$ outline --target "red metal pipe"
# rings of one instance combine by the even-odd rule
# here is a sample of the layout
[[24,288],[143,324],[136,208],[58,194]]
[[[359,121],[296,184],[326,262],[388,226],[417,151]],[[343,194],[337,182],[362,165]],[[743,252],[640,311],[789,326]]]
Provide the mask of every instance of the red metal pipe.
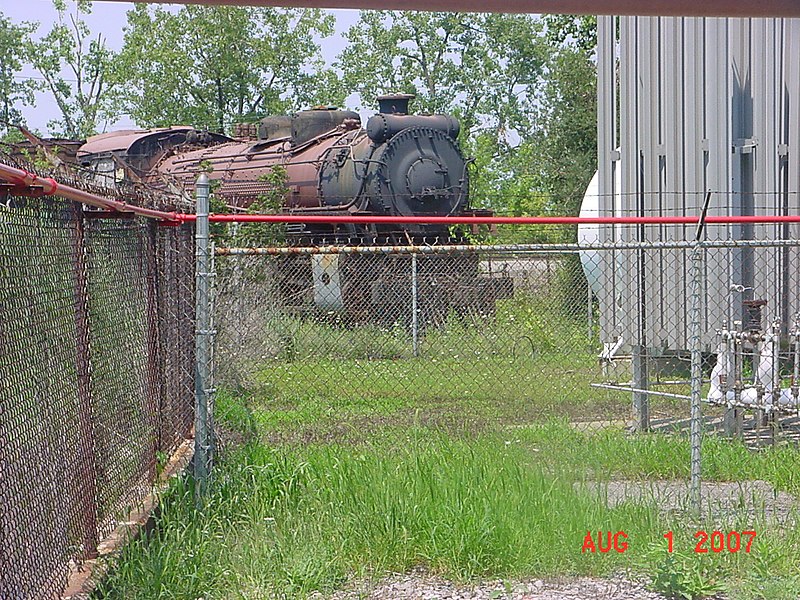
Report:
[[93,194],[84,191],[67,185],[60,184],[52,178],[39,176],[24,170],[0,163],[0,179],[16,186],[25,188],[38,187],[42,188],[42,195],[57,195],[77,202],[115,212],[130,213],[150,218],[172,221],[176,220],[176,213],[160,211],[132,205]]
[[[550,225],[602,224],[609,225],[689,225],[698,223],[698,217],[690,216],[664,217],[595,217],[587,218],[562,216],[558,217],[531,217],[465,216],[459,217],[425,216],[406,217],[400,216],[339,216],[283,214],[212,214],[209,221],[220,223],[289,223],[358,224],[429,224],[452,225],[460,224],[477,225],[485,224]],[[170,224],[192,222],[197,218],[194,214],[167,212],[141,207],[89,193],[67,185],[60,184],[52,178],[41,177],[30,172],[0,163],[0,180],[25,188],[40,187],[43,195],[54,195],[109,211],[97,217],[112,217],[127,213],[160,220]],[[761,216],[710,216],[705,219],[706,224],[763,224],[800,223],[800,215],[765,215]]]
[[[453,217],[432,216],[404,217],[378,216],[336,216],[314,215],[272,214],[212,214],[209,221],[219,223],[295,223],[352,224],[436,224],[446,225],[467,224],[479,225],[484,224],[565,225],[587,224],[628,225],[691,225],[698,223],[698,217],[690,216],[666,217],[593,217],[589,218],[573,217],[507,217],[489,216],[477,217],[473,216]],[[800,223],[800,215],[766,215],[764,216],[709,216],[704,221],[709,224],[733,224],[754,223],[759,224]],[[195,215],[178,213],[172,216],[177,222],[190,222],[195,220]]]

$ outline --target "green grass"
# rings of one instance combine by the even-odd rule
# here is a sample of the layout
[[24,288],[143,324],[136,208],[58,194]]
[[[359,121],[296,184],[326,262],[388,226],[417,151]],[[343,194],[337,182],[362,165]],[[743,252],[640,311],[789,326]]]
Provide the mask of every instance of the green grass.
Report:
[[555,409],[585,416],[623,415],[628,411],[627,400],[618,393],[594,389],[588,386],[593,366],[590,359],[565,356],[558,364],[561,374],[557,379],[552,376],[554,365],[550,358],[538,359],[487,356],[482,358],[420,358],[401,361],[313,359],[295,363],[278,362],[262,369],[257,377],[259,407],[266,418],[318,424],[328,413],[337,419],[344,413],[391,415],[408,410],[434,413],[448,410],[489,420],[526,421],[554,414]]
[[[606,428],[591,432],[581,431],[563,421],[552,421],[517,430],[513,435],[515,443],[535,449],[539,461],[554,468],[563,468],[582,471],[588,476],[602,479],[606,477],[648,480],[688,479],[690,475],[690,444],[686,436],[650,433],[631,435],[619,428]],[[708,435],[702,444],[703,464],[703,479],[710,481],[732,481],[765,480],[778,489],[800,496],[800,476],[797,472],[796,463],[799,458],[797,448],[785,445],[767,448],[760,452],[749,451],[744,445]]]
[[527,449],[500,441],[475,445],[425,431],[410,430],[404,437],[355,449],[336,445],[317,446],[301,451],[271,450],[259,445],[246,448],[223,465],[204,505],[195,510],[190,487],[179,485],[160,520],[155,539],[132,545],[110,581],[108,597],[153,597],[168,593],[175,597],[260,597],[271,594],[302,595],[318,589],[329,590],[358,574],[403,571],[421,564],[433,572],[460,580],[499,575],[510,577],[558,573],[605,573],[626,563],[626,555],[596,556],[579,553],[586,528],[624,529],[643,548],[657,541],[661,530],[655,510],[633,505],[611,510],[574,488],[569,473],[555,475],[534,464]]
[[[796,557],[800,549],[800,532],[771,527],[757,519],[746,527],[760,531],[752,554],[692,555],[691,530],[685,519],[666,516],[648,501],[628,502],[611,509],[598,497],[604,493],[581,487],[582,480],[606,481],[610,478],[654,479],[686,476],[688,446],[677,436],[631,436],[619,431],[582,432],[563,421],[552,421],[504,433],[492,432],[464,440],[426,427],[386,430],[366,443],[269,447],[254,441],[225,457],[205,499],[196,507],[190,482],[179,482],[173,489],[152,538],[130,544],[102,592],[107,598],[234,598],[303,597],[316,590],[331,591],[350,580],[419,567],[457,581],[584,574],[601,575],[628,568],[641,575],[671,570],[706,585],[783,587],[795,593]],[[793,451],[780,448],[752,454],[739,445],[708,439],[704,448],[709,476],[718,479],[762,478],[791,491],[799,490],[792,468]],[[625,530],[631,544],[625,554],[581,554],[580,549],[587,530]],[[227,407],[237,426],[253,427],[253,417],[240,405]],[[668,559],[662,534],[670,529],[676,532],[676,553]],[[741,522],[707,524],[707,528],[742,528]],[[772,579],[760,581],[768,571]]]
[[[620,570],[655,579],[661,589],[694,597],[724,589],[735,599],[796,598],[800,592],[800,529],[767,521],[765,513],[716,517],[716,522],[700,522],[677,510],[665,511],[646,493],[618,504],[606,503],[607,484],[614,480],[651,481],[688,479],[690,447],[685,435],[628,434],[621,425],[575,424],[629,417],[631,395],[593,388],[588,383],[600,380],[595,349],[581,324],[530,298],[499,302],[496,316],[477,325],[453,315],[440,327],[427,329],[414,358],[407,329],[398,325],[345,327],[341,324],[288,317],[269,324],[273,337],[263,342],[239,388],[221,386],[216,402],[217,419],[239,444],[222,456],[206,494],[197,505],[191,480],[177,482],[167,495],[152,536],[129,545],[97,596],[112,598],[303,598],[317,591],[330,592],[351,582],[419,568],[456,581],[609,574]],[[753,453],[739,443],[708,437],[703,442],[703,476],[706,481],[767,480],[777,489],[800,495],[796,448],[780,445]],[[692,535],[698,528],[759,531],[752,553],[695,555]],[[584,536],[589,531],[625,530],[630,548],[623,554],[581,554]],[[682,401],[653,399],[652,408],[674,415],[686,410]],[[675,553],[667,555],[664,532],[675,531]]]

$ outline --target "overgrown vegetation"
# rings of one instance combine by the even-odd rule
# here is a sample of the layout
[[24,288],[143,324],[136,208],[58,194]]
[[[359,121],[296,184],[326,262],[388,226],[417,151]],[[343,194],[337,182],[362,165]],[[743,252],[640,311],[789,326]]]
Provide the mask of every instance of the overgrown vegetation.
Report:
[[[402,324],[349,326],[293,316],[274,355],[257,362],[244,388],[225,388],[217,395],[217,415],[226,439],[239,440],[225,452],[206,496],[196,505],[191,481],[178,481],[167,497],[152,537],[131,543],[98,595],[109,598],[300,598],[415,568],[458,581],[626,573],[630,578],[648,577],[654,589],[689,600],[723,590],[733,598],[796,598],[798,587],[796,561],[800,540],[792,513],[781,526],[763,504],[744,511],[718,510],[699,520],[688,514],[685,497],[668,508],[650,486],[660,481],[685,481],[689,476],[689,440],[680,434],[629,434],[621,423],[607,420],[629,414],[629,396],[588,387],[596,374],[587,332],[566,303],[519,295],[498,303],[496,314],[478,329],[457,315],[425,332],[418,357],[409,351],[408,331]],[[764,480],[780,491],[800,495],[796,448],[780,445],[754,453],[741,444],[707,436],[703,443],[703,477],[708,482]],[[695,530],[752,530],[759,532],[751,552],[693,554]],[[581,552],[586,533],[625,531],[628,547],[624,553]],[[610,501],[619,482],[644,491]],[[664,532],[674,531],[674,552],[668,554]],[[679,402],[657,404],[677,413]],[[749,488],[743,484],[740,501],[745,506]],[[475,348],[489,349],[481,356],[468,357]],[[564,343],[587,345],[585,354]],[[510,333],[526,342],[514,348]]]
[[[219,467],[208,496],[196,507],[190,482],[176,483],[151,539],[131,543],[101,593],[108,598],[195,597],[223,598],[304,597],[314,591],[331,591],[349,581],[418,567],[462,582],[479,578],[515,578],[584,574],[605,575],[622,569],[652,575],[661,590],[690,595],[760,581],[765,570],[784,583],[796,576],[794,556],[800,549],[800,534],[794,529],[780,529],[757,518],[747,524],[759,532],[752,553],[693,555],[692,525],[660,512],[651,501],[626,502],[610,509],[603,500],[604,491],[581,486],[587,478],[601,482],[620,476],[646,479],[686,475],[688,447],[683,439],[663,436],[630,437],[621,431],[579,432],[562,420],[553,420],[503,434],[488,434],[465,440],[419,425],[395,431],[386,429],[361,444],[332,443],[274,447],[254,441],[228,455]],[[791,474],[792,451],[777,449],[753,455],[739,446],[708,440],[703,450],[712,465],[708,478],[731,479],[741,477],[743,466],[749,478],[762,478],[798,492],[798,483]],[[587,530],[625,531],[630,545],[625,553],[592,554],[580,552]],[[234,401],[226,406],[227,414],[239,415],[227,424],[241,426],[243,406]],[[676,553],[667,555],[663,532],[675,530]],[[738,521],[699,526],[737,528]],[[261,408],[252,407],[257,421]]]

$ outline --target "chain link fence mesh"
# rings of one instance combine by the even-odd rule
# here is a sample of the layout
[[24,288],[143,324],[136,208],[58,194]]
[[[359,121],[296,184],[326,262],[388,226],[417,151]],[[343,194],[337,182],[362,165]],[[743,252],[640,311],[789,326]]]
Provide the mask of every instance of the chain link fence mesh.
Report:
[[0,210],[0,490],[0,599],[57,598],[64,591],[70,574],[86,559],[96,556],[98,542],[110,534],[151,489],[159,466],[191,432],[193,407],[193,242],[191,229],[158,227],[140,220],[93,219],[74,204],[58,199],[23,198],[5,195]]
[[271,440],[298,442],[360,438],[384,427],[401,428],[417,423],[451,428],[466,433],[502,426],[511,427],[558,414],[591,419],[627,418],[630,401],[617,392],[592,389],[587,385],[599,376],[597,356],[601,353],[596,300],[589,295],[576,252],[450,250],[443,248],[429,254],[400,248],[391,254],[380,252],[284,253],[273,256],[217,256],[217,378],[220,393],[246,393],[258,404],[262,429]]
[[[422,425],[469,437],[490,430],[509,431],[554,417],[592,428],[620,422],[641,429],[688,430],[689,424],[692,243],[678,233],[661,242],[636,242],[635,228],[619,228],[621,236],[590,246],[551,242],[575,237],[572,231],[514,232],[505,227],[497,240],[544,239],[552,243],[456,246],[218,248],[215,264],[214,310],[216,404],[221,413],[235,396],[253,405],[254,431],[268,444],[357,443],[384,432]],[[0,209],[0,465],[0,556],[7,567],[0,574],[0,598],[59,597],[71,570],[96,553],[97,545],[150,489],[162,460],[192,432],[195,367],[195,261],[192,229],[142,221],[98,219],[63,200],[6,197]],[[700,320],[705,427],[761,445],[797,433],[800,243],[771,230],[750,231],[765,241],[733,241],[732,228],[717,228],[701,247]]]
[[[551,417],[594,423],[623,422],[637,429],[688,427],[691,382],[690,329],[691,241],[649,243],[621,242],[579,247],[570,244],[485,246],[217,249],[216,332],[216,379],[221,397],[244,394],[257,409],[259,431],[272,443],[363,440],[383,428],[401,428],[416,424],[442,426],[468,433],[493,428],[512,428]],[[709,397],[710,374],[717,361],[720,332],[747,318],[749,300],[767,299],[757,328],[766,335],[775,319],[780,319],[782,345],[778,353],[784,387],[791,387],[795,353],[789,344],[800,303],[797,290],[797,241],[708,241],[702,249],[701,316],[704,399]],[[708,426],[724,423],[728,401],[706,406]],[[783,416],[796,415],[796,404],[784,402]],[[745,354],[763,350],[756,341],[742,349]],[[751,386],[759,367],[745,368]]]

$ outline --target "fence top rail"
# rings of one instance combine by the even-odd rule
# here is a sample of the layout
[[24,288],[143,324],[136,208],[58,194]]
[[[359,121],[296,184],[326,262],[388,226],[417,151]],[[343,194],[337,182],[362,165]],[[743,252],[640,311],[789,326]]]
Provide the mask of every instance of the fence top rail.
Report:
[[327,254],[379,254],[383,255],[406,254],[438,254],[478,252],[485,253],[546,253],[550,252],[569,253],[593,250],[598,251],[631,250],[693,249],[698,246],[710,249],[718,248],[771,247],[800,247],[800,239],[784,239],[782,240],[732,240],[702,241],[698,243],[693,241],[633,242],[598,244],[574,243],[499,244],[402,245],[372,245],[368,246],[342,245],[329,245],[294,247],[290,246],[258,247],[215,247],[215,254],[219,256],[298,255]]
[[144,217],[167,221],[176,221],[176,213],[161,211],[135,205],[94,194],[66,184],[60,183],[51,177],[42,177],[31,172],[2,163],[0,163],[0,181],[4,181],[11,186],[8,192],[12,194],[19,192],[24,195],[58,196],[114,213],[133,214]]

